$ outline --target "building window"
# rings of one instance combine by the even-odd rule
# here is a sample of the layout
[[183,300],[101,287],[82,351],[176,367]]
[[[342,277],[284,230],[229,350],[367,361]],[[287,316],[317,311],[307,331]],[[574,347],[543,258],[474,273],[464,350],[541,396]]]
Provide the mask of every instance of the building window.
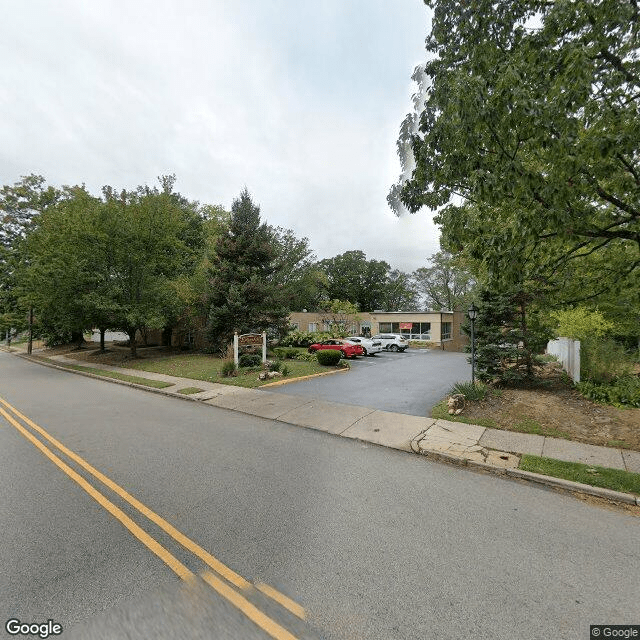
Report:
[[442,340],[446,340],[451,339],[451,329],[452,323],[450,322],[443,322],[441,325],[441,338]]
[[317,323],[309,323],[308,326],[308,331],[311,332],[316,332],[317,330]]

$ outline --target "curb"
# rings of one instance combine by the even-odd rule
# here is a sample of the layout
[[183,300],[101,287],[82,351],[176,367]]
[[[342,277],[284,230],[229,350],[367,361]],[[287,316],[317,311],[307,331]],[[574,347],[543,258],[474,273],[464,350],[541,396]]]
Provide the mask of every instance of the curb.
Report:
[[343,369],[332,370],[334,371],[322,372],[317,374],[313,374],[290,379],[281,380],[263,385],[257,388],[263,388],[281,386],[292,383],[298,382],[304,380],[325,376],[351,371],[349,368],[341,368]]
[[[470,460],[438,451],[420,450],[419,443],[425,436],[428,428],[417,434],[410,442],[411,451],[428,459],[485,472],[504,477],[531,482],[574,493],[580,493],[635,506],[640,506],[640,496],[633,495],[604,488],[593,486],[513,468],[506,468]],[[200,400],[187,395],[116,379],[97,375],[89,372],[75,370],[46,361],[33,358],[25,354],[15,353],[16,356],[41,365],[79,375],[143,390],[148,392],[192,402],[201,402]],[[276,386],[299,380],[349,371],[349,369],[342,369],[285,381],[280,381],[259,387]]]
[[37,364],[62,371],[87,377],[98,380],[105,381],[157,394],[181,399],[193,402],[199,402],[198,398],[192,398],[188,395],[175,392],[166,391],[165,389],[152,387],[138,384],[115,378],[106,377],[83,371],[72,369],[46,361],[33,358],[25,354],[15,354],[16,356]]
[[415,451],[413,444],[419,442],[424,436],[423,432],[410,443],[413,451],[432,460],[456,465],[490,473],[494,475],[527,481],[574,493],[580,493],[640,507],[640,497],[631,494],[562,479],[513,468],[504,468],[489,464],[474,461],[437,451]]

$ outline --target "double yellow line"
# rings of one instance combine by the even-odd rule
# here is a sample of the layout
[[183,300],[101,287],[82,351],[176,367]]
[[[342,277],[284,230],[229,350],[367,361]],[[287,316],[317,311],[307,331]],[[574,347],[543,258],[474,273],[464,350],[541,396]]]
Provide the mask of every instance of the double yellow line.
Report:
[[[248,593],[254,586],[181,532],[83,459],[60,442],[2,398],[0,402],[7,410],[0,406],[0,414],[28,440],[113,516],[150,550],[162,560],[183,580],[195,579],[194,574],[172,554],[138,525],[125,513],[94,487],[15,419],[18,418],[68,457],[154,523],[185,548],[203,561],[212,571],[206,570],[201,576],[208,584],[275,640],[296,640],[295,636],[262,612],[243,595],[228,585],[230,584]],[[305,611],[301,606],[272,587],[258,582],[256,588],[301,619],[305,619]]]

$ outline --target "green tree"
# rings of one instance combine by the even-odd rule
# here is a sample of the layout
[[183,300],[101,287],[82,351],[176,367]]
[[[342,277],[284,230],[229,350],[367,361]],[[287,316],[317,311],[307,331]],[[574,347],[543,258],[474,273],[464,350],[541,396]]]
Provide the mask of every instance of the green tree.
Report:
[[[637,54],[640,13],[636,0],[579,0],[572,2],[470,0],[466,2],[434,0],[425,3],[433,9],[432,31],[427,39],[428,62],[421,68],[429,91],[418,118],[410,113],[401,130],[400,148],[410,144],[416,165],[409,180],[390,194],[390,203],[399,192],[402,202],[413,212],[424,206],[439,210],[436,220],[442,227],[442,245],[452,252],[463,251],[485,267],[490,278],[505,285],[520,281],[523,270],[540,285],[556,291],[570,278],[583,300],[630,286],[640,266],[640,118],[640,58]],[[580,268],[584,260],[598,253],[609,268],[596,277]]]
[[[479,379],[504,384],[518,384],[534,378],[536,361],[535,355],[543,350],[551,333],[537,315],[532,295],[517,289],[499,292],[485,288],[479,291],[478,302],[478,315],[475,323],[476,367]],[[464,330],[469,334],[469,326],[465,324]]]
[[103,187],[104,214],[101,218],[100,233],[109,238],[107,282],[110,309],[114,310],[113,327],[124,331],[129,335],[132,358],[136,356],[136,331],[146,329],[162,329],[176,321],[183,307],[176,286],[176,281],[193,271],[204,248],[204,239],[202,233],[202,220],[198,215],[194,205],[172,191],[174,178],[168,175],[160,179],[162,189],[140,186],[136,191],[118,193],[111,187]]
[[326,294],[329,299],[343,299],[357,305],[360,311],[371,311],[383,307],[386,300],[386,286],[388,282],[388,274],[391,266],[385,261],[367,260],[365,253],[359,250],[352,250],[328,259],[321,260],[318,264],[319,268],[325,273],[327,280],[327,287]]
[[40,213],[56,203],[60,196],[59,190],[46,185],[44,177],[32,174],[11,185],[6,185],[0,188],[0,259],[0,332],[9,336],[11,330],[20,330],[25,327],[28,314],[28,302],[22,299],[18,281],[20,271],[29,263],[24,242],[28,234],[35,226],[35,221]]
[[316,264],[316,257],[309,245],[309,238],[297,238],[292,230],[278,227],[271,229],[276,248],[275,268],[273,278],[273,282],[283,289],[286,304],[289,310],[300,311],[304,308],[315,308],[319,303],[327,282],[326,277]]
[[335,300],[325,301],[321,306],[320,311],[323,322],[329,325],[329,331],[334,335],[347,336],[351,331],[351,326],[355,324],[359,321],[358,309],[356,305],[350,302],[342,300],[334,299]]
[[21,291],[24,298],[35,309],[39,333],[53,344],[75,340],[80,344],[83,339],[83,332],[92,327],[98,318],[94,308],[94,294],[98,287],[104,250],[93,229],[94,216],[100,204],[99,199],[93,197],[82,187],[65,187],[58,202],[41,213],[37,218],[37,224],[24,241],[24,247],[28,260],[20,273]]
[[474,280],[470,272],[456,261],[452,255],[445,251],[439,251],[431,256],[429,260],[432,266],[422,267],[413,272],[412,276],[417,293],[423,298],[425,308],[437,310],[465,310],[472,300]]
[[219,237],[210,270],[208,332],[210,340],[214,346],[222,349],[229,343],[235,330],[241,333],[262,331],[272,327],[282,333],[286,330],[288,312],[283,287],[279,282],[278,247],[270,227],[260,221],[260,209],[252,200],[246,187],[232,205],[230,222],[227,230]]
[[418,296],[413,278],[408,274],[398,269],[393,269],[387,274],[387,278],[385,286],[385,297],[383,307],[386,311],[410,311],[418,309]]

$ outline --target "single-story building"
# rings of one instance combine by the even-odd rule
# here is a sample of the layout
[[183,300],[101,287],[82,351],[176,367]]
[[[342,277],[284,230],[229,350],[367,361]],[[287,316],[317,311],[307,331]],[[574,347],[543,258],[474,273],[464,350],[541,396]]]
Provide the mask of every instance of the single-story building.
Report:
[[[461,327],[465,319],[465,311],[388,312],[377,310],[373,312],[361,312],[351,321],[347,319],[346,326],[347,332],[354,335],[374,335],[384,333],[400,334],[411,340],[430,342],[438,348],[449,351],[462,351],[469,341],[468,336],[462,332]],[[328,331],[332,328],[329,314],[317,312],[292,312],[290,316],[290,323],[296,330],[313,332]]]

